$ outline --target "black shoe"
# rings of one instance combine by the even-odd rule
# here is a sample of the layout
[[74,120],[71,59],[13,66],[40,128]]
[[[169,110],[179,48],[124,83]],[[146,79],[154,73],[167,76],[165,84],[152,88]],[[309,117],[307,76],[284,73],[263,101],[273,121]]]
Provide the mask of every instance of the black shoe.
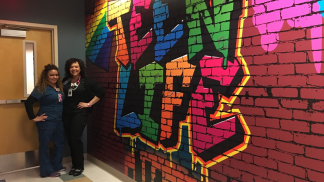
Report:
[[83,170],[84,169],[75,169],[73,176],[78,176],[82,174]]
[[71,169],[69,172],[69,175],[74,175],[76,169],[72,168]]

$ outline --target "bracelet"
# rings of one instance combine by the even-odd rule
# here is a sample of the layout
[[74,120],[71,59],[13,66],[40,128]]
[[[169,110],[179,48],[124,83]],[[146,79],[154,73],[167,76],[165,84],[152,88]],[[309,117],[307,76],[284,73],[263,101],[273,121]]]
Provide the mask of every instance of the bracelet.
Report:
[[90,103],[87,103],[87,106],[90,107],[91,107]]

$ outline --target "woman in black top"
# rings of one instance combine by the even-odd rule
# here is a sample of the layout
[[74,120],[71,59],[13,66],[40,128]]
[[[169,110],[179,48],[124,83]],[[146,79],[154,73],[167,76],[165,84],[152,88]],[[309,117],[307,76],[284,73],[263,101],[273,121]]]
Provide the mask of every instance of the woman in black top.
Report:
[[95,82],[89,78],[85,77],[85,66],[83,60],[72,58],[67,60],[65,66],[65,76],[63,80],[65,99],[63,106],[63,120],[64,128],[68,141],[70,147],[70,151],[72,160],[72,167],[69,173],[70,175],[77,176],[83,172],[84,168],[83,145],[81,140],[82,134],[87,122],[87,118],[92,106],[100,100],[104,95],[104,89]]

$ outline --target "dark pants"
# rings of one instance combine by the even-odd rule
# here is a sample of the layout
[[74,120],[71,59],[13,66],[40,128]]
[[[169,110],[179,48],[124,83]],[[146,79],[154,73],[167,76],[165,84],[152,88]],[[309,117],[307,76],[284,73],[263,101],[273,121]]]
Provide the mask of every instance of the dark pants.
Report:
[[63,121],[65,133],[67,138],[70,149],[71,156],[72,160],[72,164],[73,168],[78,169],[84,169],[83,143],[81,139],[83,131],[87,123],[88,113],[86,112],[81,111],[81,112],[71,114],[69,113],[63,113]]
[[[37,129],[38,127],[39,141],[39,156],[40,170],[40,174],[43,178],[51,174],[55,171],[57,171],[63,168],[62,164],[63,152],[65,143],[65,139],[63,125],[62,121],[41,121],[36,123]],[[53,151],[52,160],[50,160],[49,153],[49,148],[48,146],[50,141],[54,142],[54,147]]]

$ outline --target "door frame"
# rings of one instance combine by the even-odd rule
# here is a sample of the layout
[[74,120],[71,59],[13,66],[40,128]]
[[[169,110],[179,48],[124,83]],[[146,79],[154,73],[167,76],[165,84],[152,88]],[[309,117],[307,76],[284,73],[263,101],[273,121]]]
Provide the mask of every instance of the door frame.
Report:
[[[2,155],[0,155],[0,160],[2,161],[0,164],[0,175],[26,169],[38,167],[39,163],[38,155],[38,150],[34,150],[36,151],[29,151],[17,153]],[[52,59],[51,63],[57,66],[59,65],[58,58],[58,39],[57,26],[55,25],[41,24],[25,22],[2,20],[0,18],[0,26],[5,25],[17,26],[19,27],[42,30],[47,30],[51,31],[51,35],[52,39],[51,43],[52,45],[52,56],[51,54]],[[18,99],[20,100],[11,100],[10,104],[11,103],[21,103],[22,100]],[[0,100],[0,104],[4,104],[9,103],[5,100]],[[69,162],[71,161],[65,161],[65,163]],[[69,159],[64,159],[67,160]]]
[[1,20],[0,18],[0,25],[5,25],[20,26],[26,28],[36,29],[45,30],[49,30],[51,31],[52,39],[52,64],[58,66],[58,39],[57,26],[55,25],[42,24],[25,22],[15,21],[5,20]]

